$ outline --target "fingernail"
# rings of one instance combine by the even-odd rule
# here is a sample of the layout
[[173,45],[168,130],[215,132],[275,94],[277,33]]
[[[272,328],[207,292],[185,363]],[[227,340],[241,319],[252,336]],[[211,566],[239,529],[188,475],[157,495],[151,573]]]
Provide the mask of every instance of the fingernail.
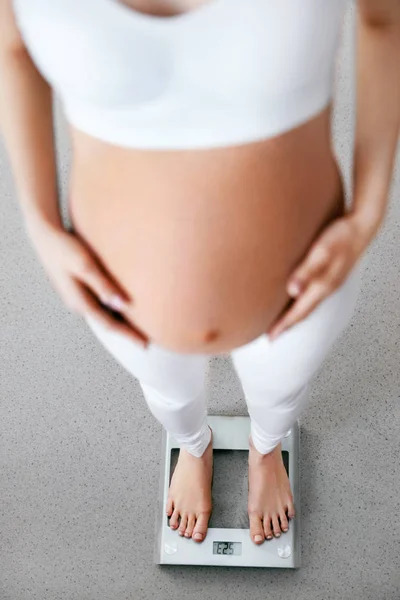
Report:
[[123,309],[127,304],[121,297],[116,294],[114,294],[108,299],[107,304],[112,308],[117,311],[119,311]]
[[270,342],[271,341],[277,340],[275,339],[280,335],[281,331],[277,330],[272,333],[270,334],[269,335]]
[[203,535],[201,533],[197,533],[194,535],[194,539],[200,540],[203,539]]
[[295,296],[299,295],[300,291],[300,285],[296,282],[291,282],[288,286],[288,290],[287,290],[290,296]]
[[260,535],[256,535],[254,538],[254,541],[257,542],[261,542],[263,539],[264,538]]

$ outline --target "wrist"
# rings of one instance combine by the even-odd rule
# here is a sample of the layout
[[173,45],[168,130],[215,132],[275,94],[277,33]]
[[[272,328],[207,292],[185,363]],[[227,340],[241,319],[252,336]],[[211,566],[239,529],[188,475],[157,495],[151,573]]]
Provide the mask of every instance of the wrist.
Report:
[[372,215],[360,210],[350,210],[347,213],[347,218],[350,219],[354,226],[359,240],[366,246],[374,239],[379,230],[383,220],[383,216],[379,215]]
[[54,232],[64,230],[64,226],[61,217],[61,215],[57,212],[53,214],[45,214],[40,211],[23,211],[23,215],[24,219],[25,227],[28,232],[33,231]]

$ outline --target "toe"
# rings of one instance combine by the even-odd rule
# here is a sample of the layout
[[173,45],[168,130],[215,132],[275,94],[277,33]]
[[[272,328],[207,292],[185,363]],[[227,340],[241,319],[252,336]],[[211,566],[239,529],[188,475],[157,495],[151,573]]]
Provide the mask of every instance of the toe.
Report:
[[256,513],[249,513],[250,530],[250,534],[251,538],[256,544],[260,544],[264,542],[265,538],[263,529],[262,522],[260,515]]
[[210,513],[200,513],[197,517],[196,524],[193,533],[192,537],[195,541],[199,542],[203,541],[206,535]]
[[281,534],[281,530],[279,522],[278,515],[274,513],[272,516],[272,521],[273,529],[275,537],[279,537]]
[[190,515],[188,518],[188,522],[185,534],[185,537],[189,537],[188,538],[192,537],[192,534],[195,526],[196,520],[195,515]]
[[168,517],[170,517],[173,511],[173,500],[169,498],[167,501],[166,508],[166,513]]
[[170,520],[170,526],[172,529],[176,529],[178,527],[179,515],[180,514],[178,510],[176,508],[173,512],[173,513]]
[[287,513],[289,518],[292,519],[295,517],[295,510],[292,498],[290,497],[287,502]]
[[265,514],[263,520],[264,534],[266,539],[269,540],[273,538],[273,533],[271,525],[271,517],[267,514]]
[[178,531],[179,535],[183,536],[186,530],[188,518],[186,513],[182,513],[180,521],[180,523]]
[[283,532],[287,532],[289,528],[289,526],[285,511],[286,510],[282,509],[279,514],[281,529]]

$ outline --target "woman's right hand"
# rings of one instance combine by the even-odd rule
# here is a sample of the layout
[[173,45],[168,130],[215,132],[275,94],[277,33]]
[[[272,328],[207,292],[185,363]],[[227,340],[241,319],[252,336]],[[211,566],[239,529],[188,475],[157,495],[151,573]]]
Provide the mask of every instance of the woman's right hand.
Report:
[[126,293],[118,287],[111,277],[104,269],[91,251],[77,235],[62,228],[41,223],[26,222],[26,230],[34,248],[53,286],[69,310],[82,316],[90,316],[106,328],[129,337],[133,341],[147,347],[148,341],[147,337],[124,319],[122,314],[112,314],[119,313],[129,304],[130,300]]

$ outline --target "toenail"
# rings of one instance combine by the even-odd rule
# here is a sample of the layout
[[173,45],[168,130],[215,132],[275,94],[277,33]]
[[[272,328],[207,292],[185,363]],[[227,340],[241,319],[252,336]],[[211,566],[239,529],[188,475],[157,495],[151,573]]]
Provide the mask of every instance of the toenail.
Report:
[[190,534],[189,533],[185,533],[185,537],[189,538],[190,536]]
[[194,539],[201,540],[203,537],[204,536],[200,533],[196,533],[194,536]]
[[289,529],[285,528],[284,527],[283,532],[287,532],[288,530]]
[[257,542],[261,542],[263,539],[264,538],[260,535],[256,535],[254,538],[254,541]]
[[181,537],[182,536],[184,535],[182,531],[178,531],[178,533]]
[[272,535],[268,535],[270,536],[267,536],[267,540],[271,540],[273,536]]
[[276,533],[275,535],[276,537],[280,537],[280,533]]

